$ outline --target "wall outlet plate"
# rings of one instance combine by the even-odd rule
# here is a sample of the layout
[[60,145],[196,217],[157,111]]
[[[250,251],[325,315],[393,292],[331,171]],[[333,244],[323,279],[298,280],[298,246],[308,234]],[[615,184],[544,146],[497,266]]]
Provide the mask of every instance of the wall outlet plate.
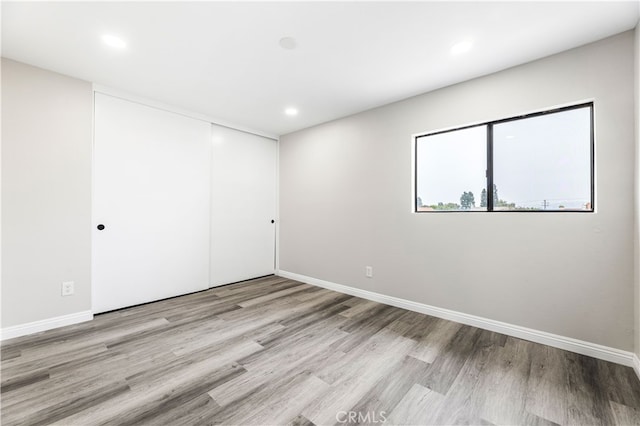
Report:
[[73,281],[69,281],[67,282],[63,282],[61,288],[61,295],[64,296],[69,296],[74,294],[74,283]]
[[366,266],[365,269],[365,276],[369,278],[372,278],[373,276],[373,270],[372,266]]

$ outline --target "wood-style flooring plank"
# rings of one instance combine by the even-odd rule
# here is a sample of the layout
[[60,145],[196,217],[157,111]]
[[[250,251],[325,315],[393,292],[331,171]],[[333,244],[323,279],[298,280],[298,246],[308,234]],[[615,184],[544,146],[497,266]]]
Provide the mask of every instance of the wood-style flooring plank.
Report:
[[[410,355],[427,363],[433,363],[436,358],[444,351],[449,343],[460,329],[462,324],[457,323],[440,319],[426,319],[416,325],[414,334],[417,334],[416,339],[419,343]],[[410,338],[414,338],[414,336],[407,336]]]
[[611,401],[610,403],[613,417],[613,421],[609,424],[626,425],[640,425],[640,409],[634,408]]
[[480,418],[495,424],[511,424],[518,423],[524,417],[529,371],[531,363],[528,350],[530,343],[519,339],[508,338],[503,347],[496,347],[491,358],[485,366],[486,380],[483,381],[484,393],[484,401],[478,413]]
[[481,330],[468,326],[462,326],[453,337],[444,350],[447,356],[438,355],[429,367],[429,374],[426,383],[429,388],[442,394],[446,394],[470,355],[472,354],[475,348],[475,344],[480,335]]
[[[414,384],[424,385],[428,369],[428,364],[410,356],[406,356],[402,362],[398,366],[379,381],[352,407],[347,411],[364,414],[371,413],[370,417],[375,414],[377,419],[388,416],[394,408],[410,390]],[[344,425],[354,425],[360,423],[347,420]]]
[[[493,378],[490,372],[489,368],[498,351],[505,345],[506,337],[486,330],[480,330],[473,352],[469,356],[449,388],[445,398],[431,411],[422,418],[429,424],[489,424],[491,423],[481,418],[480,414],[487,398],[486,388],[487,390]],[[444,351],[441,356],[449,356]]]
[[306,425],[344,424],[497,425],[640,425],[640,382],[631,368],[362,299],[275,276],[270,276],[98,315],[91,321],[2,342],[1,350],[0,419],[3,425],[148,425],[152,426],[209,425]]
[[331,385],[328,391],[324,392],[301,412],[304,416],[316,424],[326,424],[336,422],[336,412],[350,409],[380,380],[392,371],[394,371],[414,346],[416,342],[383,329],[354,350],[350,352],[335,366],[329,366],[320,374],[320,378]]
[[294,344],[276,348],[272,351],[257,352],[240,360],[239,364],[248,372],[209,391],[209,395],[221,406],[227,406],[266,386],[270,382],[274,382],[285,377],[303,373],[314,367],[316,363],[321,362],[331,355],[333,351],[330,347],[331,343],[343,336],[344,332],[336,329],[327,329],[324,333],[314,335],[312,339],[300,339]]
[[445,396],[418,384],[414,384],[393,409],[387,418],[385,423],[391,425],[419,425],[432,424],[429,418],[438,408],[443,402]]
[[530,347],[529,354],[531,360],[525,408],[530,413],[558,424],[567,424],[569,404],[569,396],[568,369],[566,365],[566,360],[561,350],[542,345],[534,345]]

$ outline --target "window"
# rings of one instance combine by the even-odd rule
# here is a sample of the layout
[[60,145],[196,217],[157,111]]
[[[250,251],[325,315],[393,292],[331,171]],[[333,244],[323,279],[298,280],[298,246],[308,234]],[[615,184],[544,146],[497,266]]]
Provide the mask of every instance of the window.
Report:
[[[418,191],[417,200],[417,211],[444,210],[467,210],[476,209],[480,202],[479,196],[482,188],[486,188],[487,153],[486,134],[486,126],[479,126],[459,130],[441,133],[419,138],[416,148],[416,178]],[[482,210],[486,210],[486,204]]]
[[415,137],[415,212],[467,211],[555,211],[592,212],[594,195],[593,160],[593,103],[570,107],[419,136]]

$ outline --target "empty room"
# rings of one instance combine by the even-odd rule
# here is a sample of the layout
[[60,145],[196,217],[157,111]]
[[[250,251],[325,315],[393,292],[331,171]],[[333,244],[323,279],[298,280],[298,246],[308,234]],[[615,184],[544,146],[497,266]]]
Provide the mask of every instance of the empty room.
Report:
[[3,1],[1,5],[1,188],[0,421],[2,425],[640,425],[640,1],[374,2],[361,1],[269,2],[53,2]]

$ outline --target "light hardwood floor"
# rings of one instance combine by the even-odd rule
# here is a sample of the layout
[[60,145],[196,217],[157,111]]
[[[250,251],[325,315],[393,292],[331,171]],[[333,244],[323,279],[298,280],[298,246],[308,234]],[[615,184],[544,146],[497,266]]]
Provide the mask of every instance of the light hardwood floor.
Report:
[[640,384],[632,369],[534,343],[314,287],[273,276],[99,315],[92,321],[2,343],[2,425],[101,425],[284,424],[311,425],[367,423],[406,424],[640,425]]

